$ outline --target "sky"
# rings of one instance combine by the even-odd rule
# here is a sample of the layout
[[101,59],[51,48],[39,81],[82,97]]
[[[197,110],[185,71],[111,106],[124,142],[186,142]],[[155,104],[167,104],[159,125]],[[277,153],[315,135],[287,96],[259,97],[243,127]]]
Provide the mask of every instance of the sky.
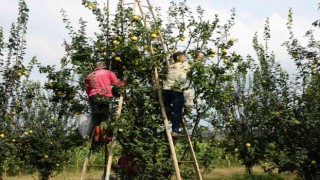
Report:
[[[230,18],[230,9],[236,8],[236,15],[235,24],[231,31],[231,36],[238,40],[234,47],[238,53],[244,56],[248,54],[255,56],[252,46],[252,39],[256,31],[262,41],[264,25],[266,18],[270,19],[271,38],[270,43],[271,50],[276,54],[276,60],[284,65],[284,69],[293,73],[295,68],[289,58],[285,50],[281,45],[284,41],[288,40],[289,34],[286,28],[287,19],[289,8],[292,8],[294,21],[294,34],[304,42],[303,36],[306,31],[310,29],[315,29],[317,33],[320,28],[312,28],[311,23],[320,18],[319,0],[196,0],[187,0],[188,7],[192,7],[201,6],[205,11],[205,16],[209,19],[217,13],[223,24],[229,16]],[[46,65],[53,64],[58,64],[63,55],[65,54],[63,44],[64,39],[69,40],[68,32],[62,20],[61,9],[64,9],[74,27],[78,27],[78,21],[81,17],[88,22],[88,32],[93,36],[94,32],[98,30],[98,27],[91,12],[81,4],[82,0],[25,0],[30,10],[27,37],[27,47],[25,59],[28,62],[34,55],[42,63]],[[3,27],[5,38],[6,40],[10,31],[11,23],[16,21],[18,13],[18,0],[1,0],[0,11],[0,26]],[[161,7],[163,13],[165,15],[171,0],[149,0],[153,6]],[[111,8],[119,1],[109,0]],[[97,0],[98,3],[102,4],[107,2],[107,0]],[[141,0],[142,4],[147,5],[147,0]],[[134,0],[127,0],[128,4]],[[175,3],[180,1],[174,0]]]

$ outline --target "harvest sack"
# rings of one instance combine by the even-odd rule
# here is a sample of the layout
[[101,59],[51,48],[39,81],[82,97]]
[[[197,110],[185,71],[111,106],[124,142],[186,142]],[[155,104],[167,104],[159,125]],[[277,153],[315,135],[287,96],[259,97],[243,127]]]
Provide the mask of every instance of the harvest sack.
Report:
[[78,129],[83,138],[86,138],[84,137],[89,136],[89,134],[92,128],[92,124],[91,117],[90,115],[80,114],[80,115],[76,117],[76,118],[78,122]]
[[193,89],[188,89],[184,91],[185,106],[188,107],[192,107],[194,104],[193,99],[194,101],[194,94]]

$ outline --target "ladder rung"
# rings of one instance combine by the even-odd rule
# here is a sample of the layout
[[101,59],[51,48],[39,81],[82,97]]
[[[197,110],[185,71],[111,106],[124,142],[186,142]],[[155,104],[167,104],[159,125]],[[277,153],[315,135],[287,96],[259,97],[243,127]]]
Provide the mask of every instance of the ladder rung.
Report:
[[104,167],[108,165],[106,165],[89,165],[86,167]]
[[177,161],[180,163],[194,163],[194,161]]
[[180,135],[172,136],[174,138],[184,137],[187,137],[187,135],[185,134],[178,134]]
[[[125,6],[135,4],[133,3],[124,3],[123,5]],[[149,6],[144,5],[140,5],[142,6],[140,7],[149,8]]]

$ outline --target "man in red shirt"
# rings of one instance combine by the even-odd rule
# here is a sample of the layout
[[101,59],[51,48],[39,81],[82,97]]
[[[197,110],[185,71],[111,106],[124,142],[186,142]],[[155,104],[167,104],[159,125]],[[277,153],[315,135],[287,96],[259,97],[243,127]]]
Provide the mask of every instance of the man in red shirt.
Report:
[[[101,126],[100,127],[101,122],[106,122],[111,112],[109,112],[109,102],[113,96],[112,93],[112,89],[111,85],[121,86],[125,86],[125,81],[119,81],[116,76],[112,71],[106,70],[106,66],[105,62],[99,61],[95,63],[95,71],[94,71],[88,75],[86,81],[85,80],[86,86],[86,92],[89,97],[90,104],[91,108],[92,118],[92,122],[94,130],[94,142],[98,142],[102,140],[101,134],[104,132]],[[112,132],[107,134],[112,136]]]

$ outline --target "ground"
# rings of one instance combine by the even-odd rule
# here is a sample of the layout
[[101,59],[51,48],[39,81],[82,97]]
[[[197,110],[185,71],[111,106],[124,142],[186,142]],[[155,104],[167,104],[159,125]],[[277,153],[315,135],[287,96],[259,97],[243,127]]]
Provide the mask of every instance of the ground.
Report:
[[[208,174],[204,174],[203,177],[204,180],[218,180],[247,179],[245,178],[241,178],[241,176],[245,174],[245,170],[244,167],[238,166],[236,167],[216,168],[211,172]],[[51,180],[79,180],[81,175],[81,172],[64,172],[55,177],[51,178]],[[86,180],[101,180],[101,176],[103,172],[103,170],[91,170],[93,171],[88,171],[86,175]],[[33,180],[37,178],[37,175],[20,175],[22,176],[6,177],[5,176],[4,180]],[[287,173],[279,175],[277,179],[290,180],[299,180],[295,174],[291,173]],[[258,167],[254,167],[253,172],[255,174],[264,175],[263,171]],[[263,177],[265,178],[257,178],[259,179],[263,179],[265,180],[270,179],[270,180],[275,178],[270,178],[269,179],[267,175]]]

